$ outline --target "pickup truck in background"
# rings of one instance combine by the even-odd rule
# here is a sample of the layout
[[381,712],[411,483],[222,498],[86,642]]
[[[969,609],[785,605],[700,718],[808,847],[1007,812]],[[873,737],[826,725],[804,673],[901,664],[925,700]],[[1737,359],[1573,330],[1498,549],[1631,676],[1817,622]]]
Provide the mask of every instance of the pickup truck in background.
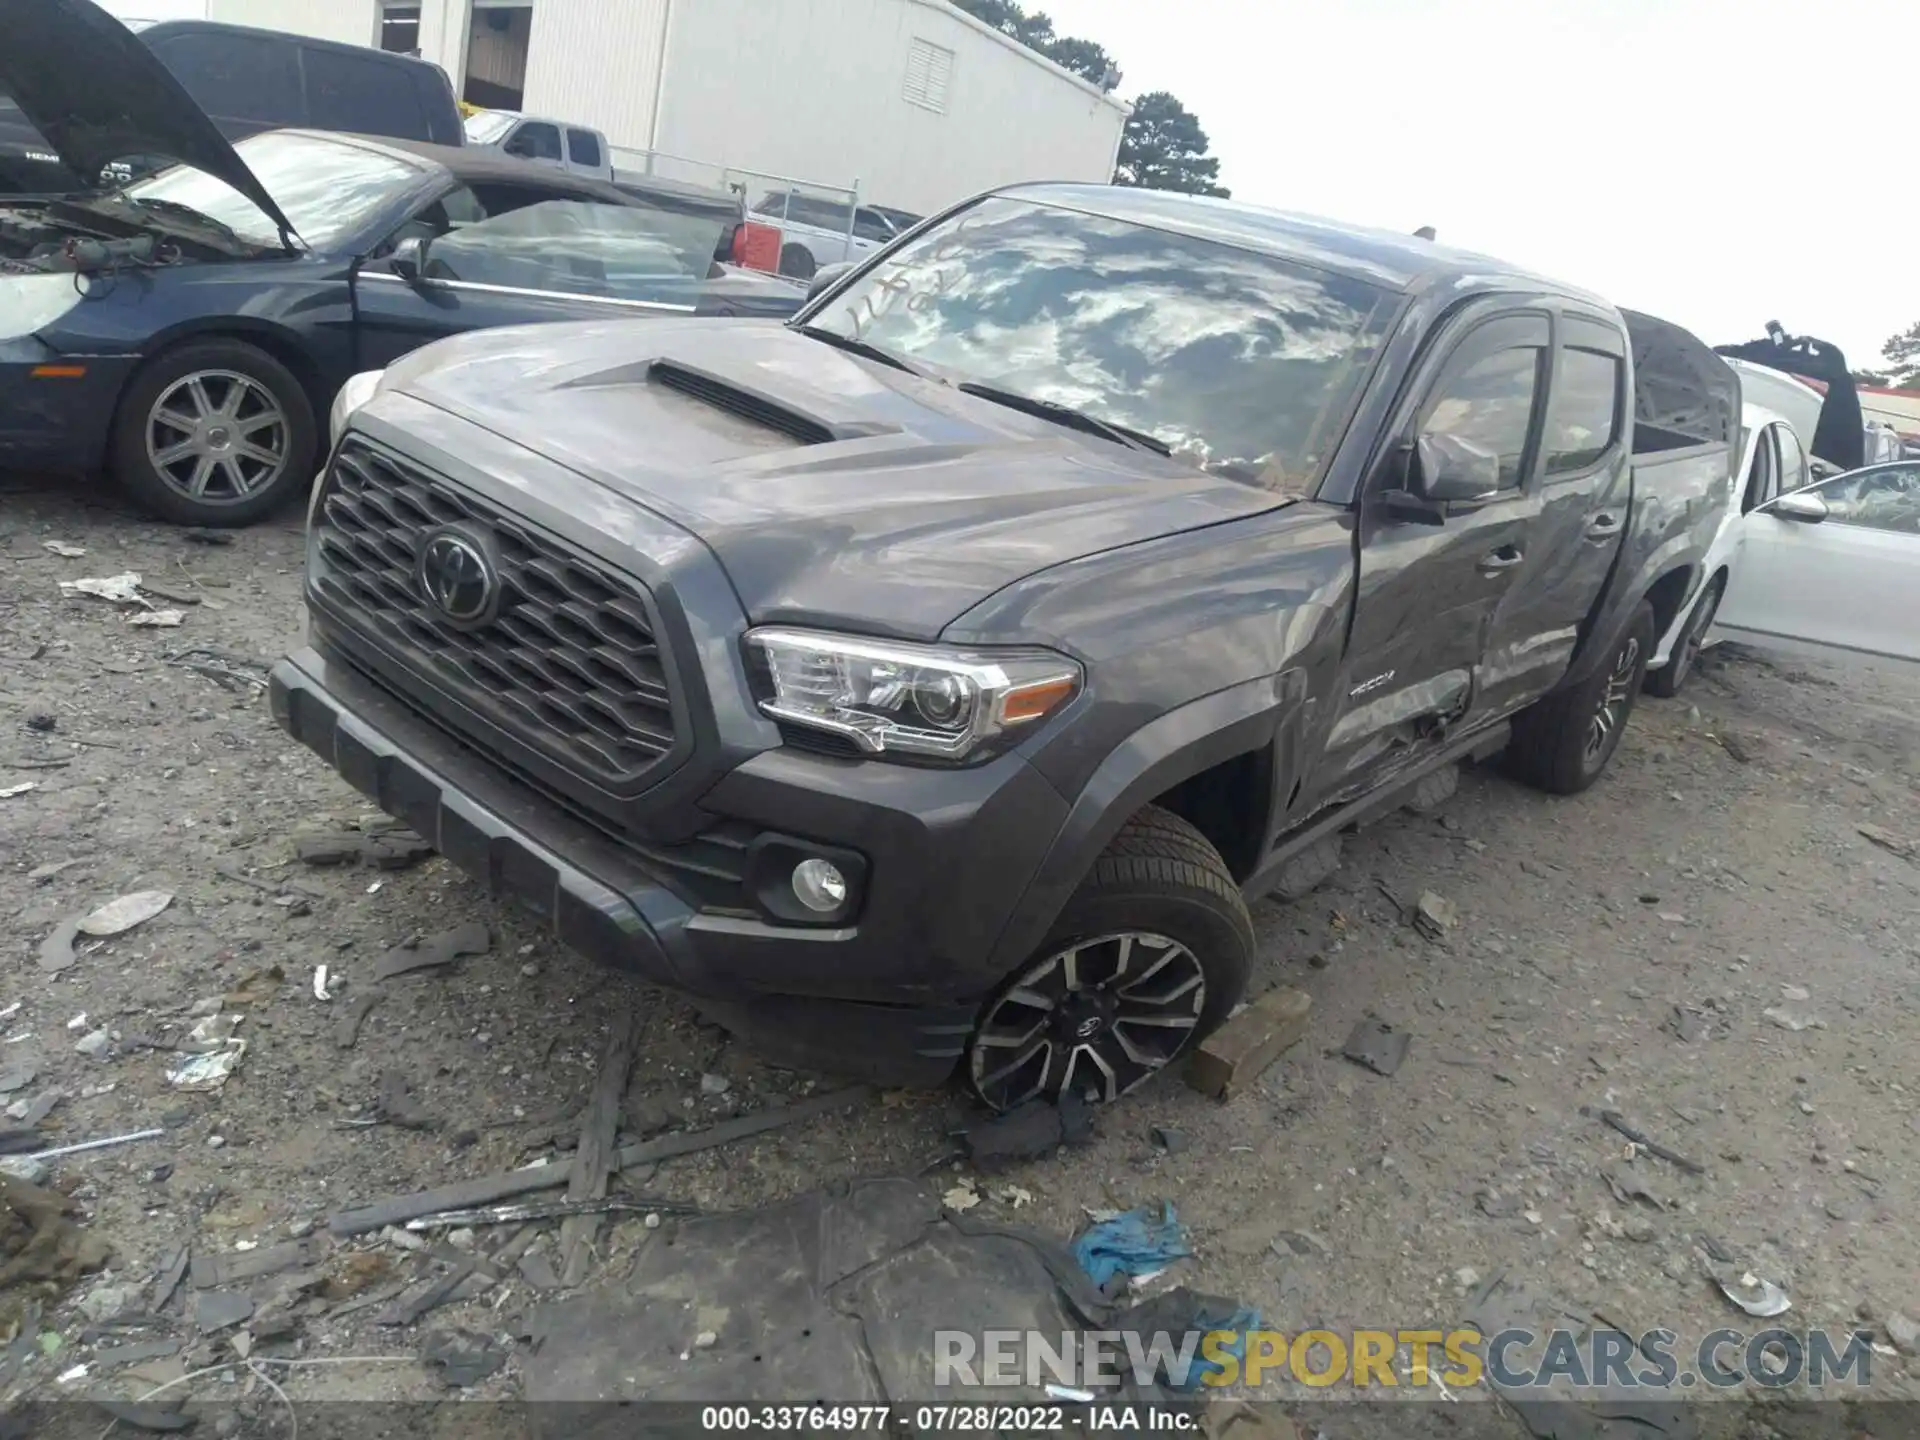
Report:
[[271,672],[278,723],[491,890],[528,903],[566,944],[674,988],[781,1062],[929,1085],[957,1072],[992,1107],[1068,1092],[1107,1101],[1150,1079],[1226,1017],[1244,995],[1255,946],[1249,898],[1304,890],[1336,865],[1341,833],[1393,808],[1442,800],[1463,762],[1503,752],[1515,776],[1562,795],[1592,785],[1616,752],[1656,640],[1691,598],[1731,480],[1740,402],[1733,370],[1686,331],[1487,257],[1230,203],[1107,186],[1026,185],[967,201],[816,292],[788,325],[726,320],[521,328],[448,339],[354,382],[309,509],[308,642]]
[[920,222],[922,217],[890,207],[850,203],[789,189],[767,192],[753,205],[751,215],[781,230],[778,273],[809,280],[824,266],[857,261],[887,245]]

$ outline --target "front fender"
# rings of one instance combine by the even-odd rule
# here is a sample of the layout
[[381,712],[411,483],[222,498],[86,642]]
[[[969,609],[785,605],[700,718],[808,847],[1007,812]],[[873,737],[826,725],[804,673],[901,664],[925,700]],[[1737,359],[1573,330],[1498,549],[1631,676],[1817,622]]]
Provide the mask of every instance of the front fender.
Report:
[[[1101,762],[1071,807],[1052,844],[1002,930],[993,953],[994,969],[1006,973],[1037,949],[1100,854],[1130,818],[1152,800],[1186,779],[1242,754],[1270,746],[1283,719],[1303,703],[1307,690],[1304,671],[1291,669],[1281,674],[1244,682],[1193,701],[1155,719],[1127,738]],[[1252,800],[1265,806],[1269,796]]]

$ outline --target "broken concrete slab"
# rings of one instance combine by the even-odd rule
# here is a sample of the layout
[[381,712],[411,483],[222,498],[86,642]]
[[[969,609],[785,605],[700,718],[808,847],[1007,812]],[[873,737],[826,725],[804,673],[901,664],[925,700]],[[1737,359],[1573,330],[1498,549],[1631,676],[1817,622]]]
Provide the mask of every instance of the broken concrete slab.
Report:
[[1282,988],[1268,992],[1228,1021],[1200,1044],[1187,1068],[1187,1083],[1200,1093],[1227,1100],[1246,1089],[1286,1050],[1303,1036],[1313,1003],[1310,996],[1298,990]]
[[313,1265],[323,1253],[323,1243],[317,1236],[243,1252],[221,1253],[199,1252],[194,1255],[191,1264],[192,1280],[197,1289],[215,1289],[266,1275]]
[[195,1311],[195,1324],[201,1334],[211,1334],[238,1325],[251,1317],[255,1307],[252,1297],[243,1291],[207,1291],[197,1296]]
[[1344,1057],[1382,1076],[1391,1077],[1400,1067],[1407,1053],[1410,1037],[1406,1032],[1397,1030],[1376,1016],[1368,1016],[1357,1024],[1343,1047],[1342,1053]]

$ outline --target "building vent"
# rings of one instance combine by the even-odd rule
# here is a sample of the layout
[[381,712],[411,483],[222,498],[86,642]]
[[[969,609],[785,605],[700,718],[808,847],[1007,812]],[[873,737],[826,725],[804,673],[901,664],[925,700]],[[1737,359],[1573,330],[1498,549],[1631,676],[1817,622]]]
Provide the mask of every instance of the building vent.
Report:
[[948,90],[954,58],[954,51],[919,38],[914,38],[911,44],[902,96],[907,102],[940,114],[946,113]]

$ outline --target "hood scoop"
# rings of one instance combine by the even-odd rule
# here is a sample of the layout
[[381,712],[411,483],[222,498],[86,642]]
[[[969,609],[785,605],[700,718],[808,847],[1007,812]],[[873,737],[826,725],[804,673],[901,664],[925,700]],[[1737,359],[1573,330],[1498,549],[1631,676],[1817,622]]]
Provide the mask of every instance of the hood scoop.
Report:
[[767,429],[783,434],[804,445],[818,445],[897,431],[897,427],[869,423],[833,424],[764,392],[700,368],[669,360],[655,360],[647,368],[648,383],[660,385]]

